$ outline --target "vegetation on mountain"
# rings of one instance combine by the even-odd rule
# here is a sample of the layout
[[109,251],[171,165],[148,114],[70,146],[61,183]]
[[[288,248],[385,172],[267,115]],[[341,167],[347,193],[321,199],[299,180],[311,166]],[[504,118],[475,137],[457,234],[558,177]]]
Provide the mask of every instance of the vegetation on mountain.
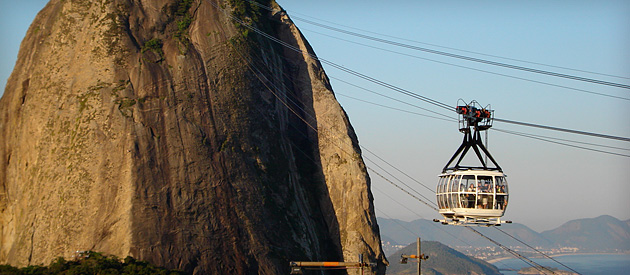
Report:
[[101,253],[89,251],[84,253],[81,257],[68,261],[61,257],[57,258],[48,266],[40,266],[38,265],[19,268],[8,265],[0,265],[0,275],[28,275],[67,274],[98,274],[102,275],[113,274],[142,274],[177,275],[186,273],[176,270],[171,270],[164,268],[155,266],[145,261],[139,261],[129,256],[122,260],[114,256],[106,256]]

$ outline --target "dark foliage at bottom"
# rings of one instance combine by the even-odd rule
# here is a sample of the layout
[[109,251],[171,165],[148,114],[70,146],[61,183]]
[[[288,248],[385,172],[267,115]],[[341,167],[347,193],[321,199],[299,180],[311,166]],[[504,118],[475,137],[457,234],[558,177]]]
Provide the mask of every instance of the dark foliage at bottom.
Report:
[[49,266],[30,266],[22,268],[18,268],[8,265],[0,265],[0,275],[17,274],[17,275],[60,274],[74,275],[85,274],[96,274],[100,275],[119,274],[128,274],[147,275],[151,274],[168,275],[178,275],[187,273],[175,270],[169,270],[161,267],[157,267],[143,261],[138,261],[129,256],[122,260],[114,256],[105,256],[97,252],[83,252],[75,260],[67,261],[63,258],[58,258],[52,262]]

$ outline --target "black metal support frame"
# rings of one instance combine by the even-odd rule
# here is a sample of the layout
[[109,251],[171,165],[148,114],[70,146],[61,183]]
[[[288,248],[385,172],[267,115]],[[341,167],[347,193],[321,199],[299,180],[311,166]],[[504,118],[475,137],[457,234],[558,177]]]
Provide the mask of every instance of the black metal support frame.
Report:
[[[462,143],[455,153],[452,157],[444,167],[442,172],[445,173],[449,170],[457,171],[456,170],[472,169],[495,170],[502,172],[502,169],[482,143],[480,132],[475,126],[474,131],[464,131],[464,138]],[[472,147],[475,153],[482,165],[481,167],[475,166],[461,166],[460,164],[464,157]],[[481,151],[484,153],[495,166],[494,168],[489,168],[483,158]],[[459,158],[455,164],[455,166],[449,167],[449,166],[459,155]]]

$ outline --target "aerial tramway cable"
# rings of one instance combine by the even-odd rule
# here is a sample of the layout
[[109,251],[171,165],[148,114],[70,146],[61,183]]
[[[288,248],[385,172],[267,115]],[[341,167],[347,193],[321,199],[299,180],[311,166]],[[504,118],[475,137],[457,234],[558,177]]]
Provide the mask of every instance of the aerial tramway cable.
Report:
[[[537,137],[543,139],[549,139],[563,141],[565,142],[581,144],[618,150],[630,151],[630,146],[629,148],[625,148],[614,146],[599,144],[588,142],[584,142],[573,140],[558,138],[546,136],[531,134],[516,131],[512,131],[500,129],[494,127],[493,130],[497,130],[506,133],[516,135],[521,135],[530,138]],[[558,142],[558,144],[564,145],[571,146],[570,144]],[[579,147],[577,148],[590,150],[592,148]],[[612,153],[607,151],[597,151],[604,153]],[[546,141],[548,140],[543,140]]]
[[582,89],[546,82],[500,73],[476,68],[441,61],[400,52],[365,44],[333,36],[315,31],[309,29],[309,31],[325,36],[355,44],[362,45],[362,46],[371,48],[396,54],[432,62],[450,66],[457,67],[480,72],[495,75],[506,77],[539,84],[585,93],[601,96],[617,99],[628,101],[630,101],[630,98],[613,95]]
[[519,125],[524,126],[533,127],[550,130],[565,132],[575,134],[591,136],[602,138],[612,139],[617,140],[623,141],[630,142],[630,138],[622,137],[615,136],[583,131],[569,129],[543,125],[531,123],[521,122],[510,120],[505,119],[495,118],[495,121]]
[[[454,111],[454,109],[449,105],[415,93],[380,80],[371,77],[353,70],[344,67],[328,60],[318,57],[313,54],[304,51],[274,37],[258,29],[235,17],[221,9],[226,15],[243,26],[279,44],[294,51],[307,55],[314,59],[338,69],[363,79],[400,93],[450,111]],[[495,120],[507,123],[517,124],[523,126],[537,127],[552,130],[570,132],[570,133],[610,138],[627,141],[630,141],[630,138],[617,137],[606,135],[574,130],[560,128],[535,124],[495,118]],[[217,8],[219,8],[214,2],[207,0],[210,3]]]
[[[293,113],[299,118],[308,126],[315,131],[318,132],[318,131],[315,127],[311,125],[302,117],[294,110],[274,92],[272,90],[258,74],[254,69],[253,69],[249,63],[245,58],[241,56],[247,63],[249,68],[270,92],[281,102]],[[368,169],[372,171],[406,193],[415,198],[419,201],[425,203],[428,207],[434,208],[434,207],[412,194],[402,188],[376,171],[368,167]],[[512,251],[508,248],[503,246],[499,243],[482,234],[471,228],[469,229],[474,231],[509,252]],[[224,12],[225,14],[238,22],[239,20],[235,18],[212,2],[208,0],[214,7]],[[529,262],[536,263],[513,251],[511,253],[514,255],[519,255],[520,260],[525,260],[526,258]],[[537,266],[542,267],[542,266],[536,264]],[[264,33],[263,31],[259,33]]]
[[[593,146],[626,151],[630,151],[630,148],[624,148],[599,144],[591,143],[545,136],[501,129],[494,127],[492,129],[496,131],[512,135],[524,137],[546,142],[590,151],[625,157],[630,157],[630,155],[626,154],[591,148],[567,143],[568,142],[588,145]],[[451,122],[457,122],[456,119],[449,120],[444,118],[427,115],[389,106],[382,104],[373,102],[342,94],[337,92],[336,94],[345,97],[368,104],[369,104],[393,110],[407,113]]]
[[535,268],[539,271],[546,273],[548,272],[552,274],[556,274],[553,271],[533,261],[526,257],[511,249],[488,237],[477,230],[471,227],[466,227],[466,228],[475,233],[479,235],[485,239],[489,241],[503,249],[517,258],[523,261],[527,264]]
[[[516,79],[560,88],[607,97],[629,101],[630,101],[630,98],[601,93],[588,90],[565,86],[541,81],[520,77],[500,73],[479,69],[456,64],[434,60],[391,50],[373,46],[337,37],[311,30],[309,31],[340,40],[380,50],[394,53],[414,58],[416,58],[433,62],[472,70]],[[562,67],[531,62],[508,58],[500,57],[501,58],[542,65],[589,73],[622,78],[626,78],[617,76],[604,74],[599,73],[573,69]],[[251,0],[247,0],[250,2],[269,11],[273,11],[273,8],[257,3]],[[300,18],[298,17],[292,16],[292,18]]]
[[[305,14],[291,11],[292,14],[298,14],[315,20],[356,30],[381,36],[424,45],[452,50],[474,54],[484,56],[502,59],[543,66],[586,73],[617,78],[624,79],[630,79],[630,77],[621,76],[579,69],[571,68],[560,66],[548,64],[529,61],[525,60],[483,53],[451,47],[445,46],[408,39],[380,33],[362,29],[333,22],[321,19],[316,18]],[[269,11],[273,11],[275,10],[271,7],[264,5],[253,0],[245,0],[257,6]],[[292,15],[291,17],[299,20],[303,19],[298,16]]]
[[[375,94],[388,99],[407,105],[416,108],[426,111],[431,113],[436,114],[453,121],[457,121],[457,119],[447,115],[434,111],[413,104],[405,101],[400,100],[390,96],[380,93],[374,91],[349,82],[339,78],[333,76],[329,76],[329,78],[334,79],[340,82],[345,84],[365,91],[370,93]],[[451,111],[453,110],[448,110]]]
[[605,81],[589,78],[565,74],[548,71],[498,62],[477,58],[441,51],[426,48],[407,44],[388,40],[370,36],[358,33],[337,28],[305,19],[297,19],[303,22],[331,30],[342,33],[378,42],[396,46],[425,52],[450,57],[475,62],[485,64],[523,71],[557,77],[579,81],[626,89],[630,89],[630,85]]
[[564,264],[549,256],[544,253],[533,247],[521,240],[512,235],[497,227],[494,228],[499,231],[517,241],[542,255],[551,260],[559,264],[575,273],[579,274],[579,272]]
[[[626,157],[630,157],[630,155],[619,153],[607,151],[580,146],[561,142],[551,140],[535,135],[528,134],[524,133],[499,129],[493,129],[496,131],[519,136],[525,137],[538,140],[547,142],[566,146],[580,149],[592,151],[602,153],[619,156]],[[592,145],[599,146],[604,146],[606,145],[602,145],[594,144]],[[619,148],[622,150],[626,150],[628,149]],[[570,141],[573,142],[578,142],[576,141]]]

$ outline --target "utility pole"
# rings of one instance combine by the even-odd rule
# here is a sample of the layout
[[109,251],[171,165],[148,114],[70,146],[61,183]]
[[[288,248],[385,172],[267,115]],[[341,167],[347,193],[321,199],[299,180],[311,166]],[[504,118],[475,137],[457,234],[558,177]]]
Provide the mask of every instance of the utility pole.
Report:
[[402,254],[401,257],[400,263],[403,264],[407,264],[409,258],[410,259],[418,259],[417,268],[417,275],[421,275],[421,264],[422,260],[426,260],[430,257],[423,254],[421,254],[421,239],[417,237],[417,254],[415,255],[408,255]]
[[418,261],[417,266],[417,275],[421,275],[421,264],[422,260],[421,260],[424,255],[419,253],[421,253],[421,241],[419,237],[417,239],[417,254],[420,255],[421,255],[421,257]]

